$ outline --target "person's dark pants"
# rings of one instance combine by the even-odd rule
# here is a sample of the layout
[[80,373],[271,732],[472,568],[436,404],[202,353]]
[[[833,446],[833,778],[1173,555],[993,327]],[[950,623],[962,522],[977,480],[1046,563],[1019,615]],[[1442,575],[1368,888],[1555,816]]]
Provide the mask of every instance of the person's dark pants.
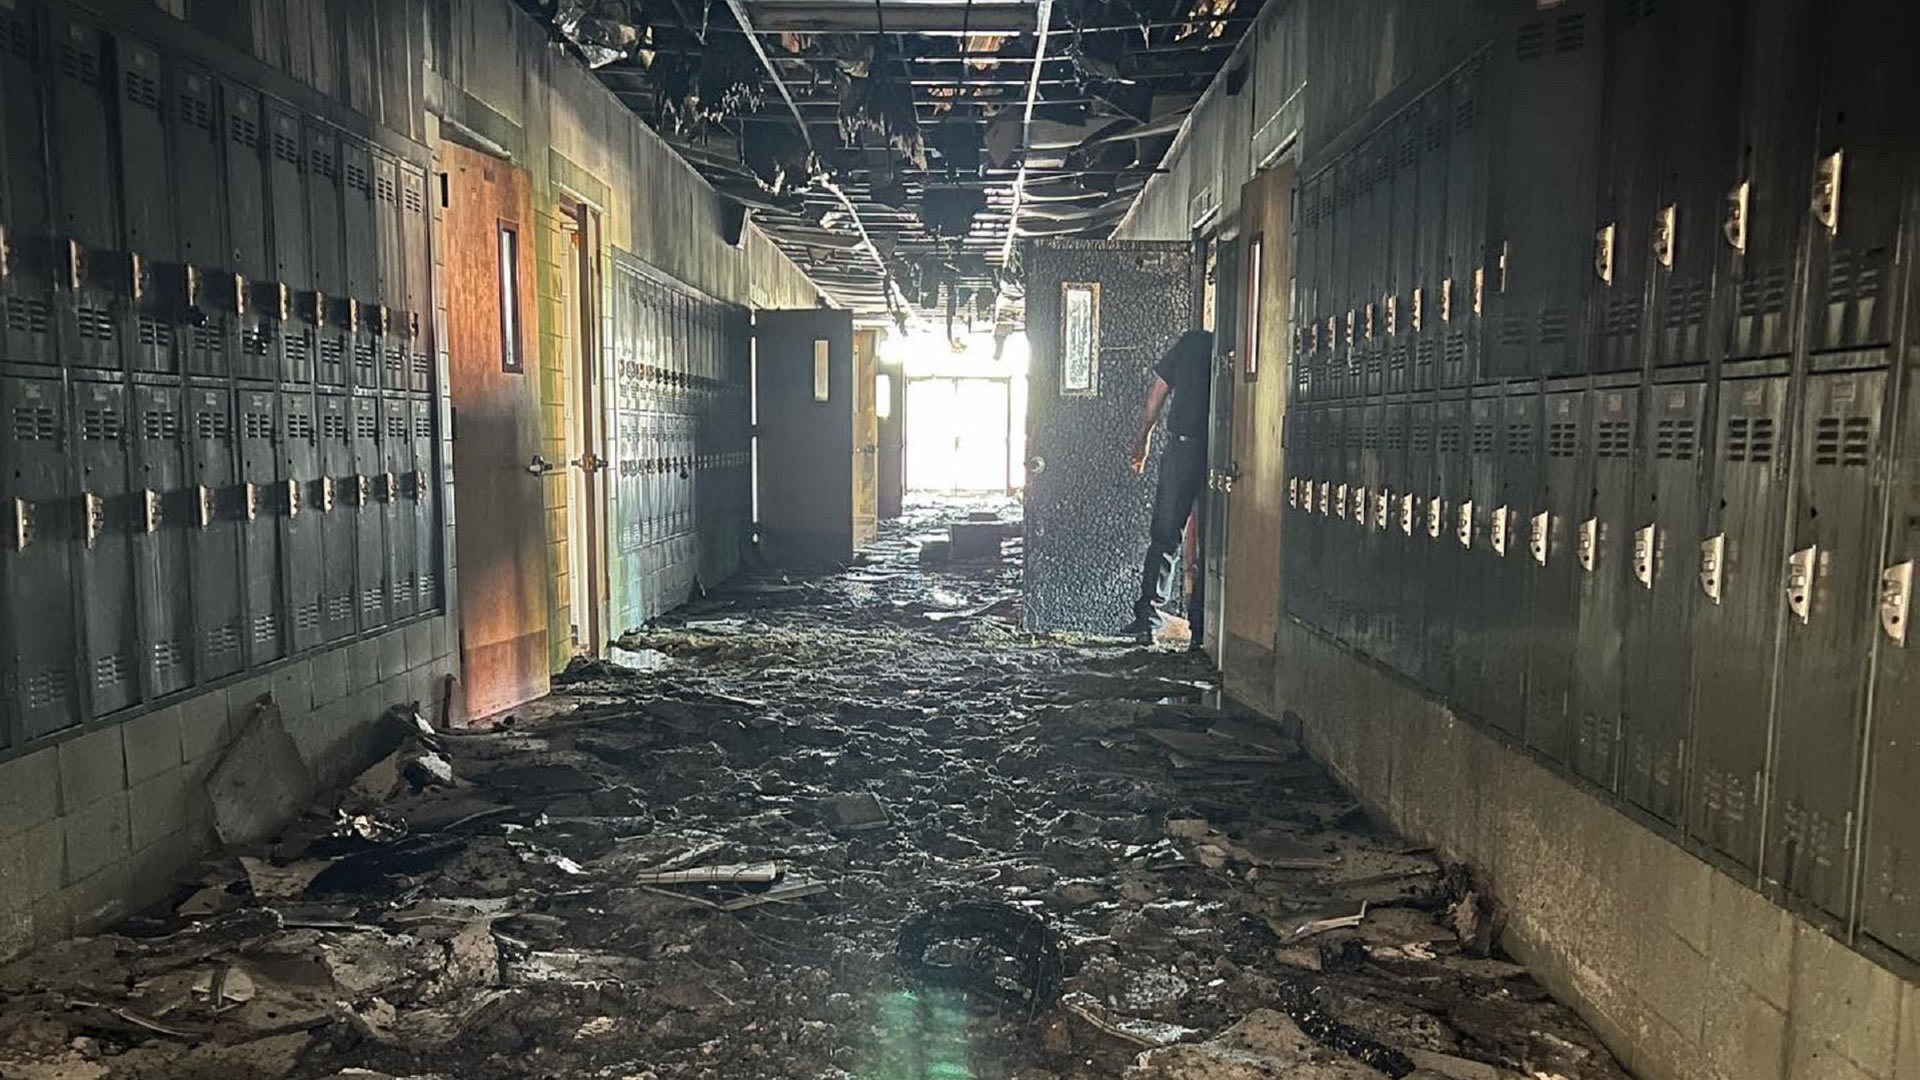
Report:
[[[1152,511],[1149,547],[1144,561],[1141,592],[1135,606],[1135,618],[1151,619],[1168,600],[1182,548],[1183,533],[1205,480],[1207,468],[1207,448],[1203,439],[1176,436],[1169,442],[1160,459],[1158,481]],[[1189,615],[1197,629],[1200,612],[1190,610]]]

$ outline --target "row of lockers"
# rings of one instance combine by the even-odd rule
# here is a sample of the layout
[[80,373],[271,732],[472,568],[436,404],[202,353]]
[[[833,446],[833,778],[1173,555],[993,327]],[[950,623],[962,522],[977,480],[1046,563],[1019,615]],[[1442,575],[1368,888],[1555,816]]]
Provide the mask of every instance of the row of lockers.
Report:
[[1888,371],[1810,374],[1798,392],[1787,375],[1573,389],[1439,391],[1349,404],[1298,404],[1288,419],[1288,529],[1284,572],[1289,612],[1396,670],[1461,710],[1839,919],[1858,913],[1865,931],[1920,961],[1920,829],[1904,794],[1920,776],[1920,671],[1906,625],[1920,531],[1920,397],[1908,391],[1898,454],[1888,452],[1894,417]]
[[8,654],[4,670],[10,739],[32,739],[440,607],[439,542],[434,479],[435,403],[426,395],[377,396],[191,381],[135,382],[0,376],[0,457],[8,463],[7,544],[0,554]]
[[1896,257],[1920,123],[1903,103],[1909,70],[1903,43],[1920,30],[1910,5],[1750,0],[1572,0],[1547,7],[1514,3],[1493,45],[1359,136],[1304,180],[1298,192],[1298,280],[1294,386],[1296,400],[1327,399],[1500,381],[1731,362],[1783,370],[1805,305],[1808,349],[1861,367],[1887,364],[1903,267]]

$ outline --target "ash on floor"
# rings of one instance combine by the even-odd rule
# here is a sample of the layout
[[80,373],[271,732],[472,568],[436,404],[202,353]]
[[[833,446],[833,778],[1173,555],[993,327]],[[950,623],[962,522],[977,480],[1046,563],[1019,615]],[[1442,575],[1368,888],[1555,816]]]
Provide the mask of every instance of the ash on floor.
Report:
[[623,640],[613,662],[576,664],[550,699],[479,732],[436,732],[397,716],[392,756],[268,843],[214,861],[168,905],[110,933],[56,946],[0,971],[0,1077],[541,1077],[924,1080],[1460,1077],[1624,1078],[1592,1033],[1496,947],[1501,911],[1461,867],[1445,866],[1369,824],[1353,799],[1272,725],[1213,704],[1214,674],[1186,653],[1029,635],[1020,628],[1017,522],[995,562],[921,564],[922,543],[983,506],[949,501],[916,506],[855,569],[823,579],[750,576]]

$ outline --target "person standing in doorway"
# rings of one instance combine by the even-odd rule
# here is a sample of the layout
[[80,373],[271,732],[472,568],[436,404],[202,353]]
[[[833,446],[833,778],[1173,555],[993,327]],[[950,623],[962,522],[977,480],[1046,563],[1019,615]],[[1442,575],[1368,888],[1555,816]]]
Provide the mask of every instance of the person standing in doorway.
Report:
[[[1147,396],[1143,425],[1130,453],[1130,464],[1135,474],[1144,474],[1154,430],[1165,413],[1169,441],[1161,459],[1151,518],[1150,542],[1144,561],[1140,594],[1135,604],[1133,620],[1122,629],[1122,635],[1150,639],[1160,622],[1160,608],[1168,601],[1186,527],[1208,471],[1207,437],[1213,357],[1213,334],[1197,329],[1186,332],[1154,366],[1154,379]],[[1191,611],[1194,648],[1200,645],[1199,611]]]

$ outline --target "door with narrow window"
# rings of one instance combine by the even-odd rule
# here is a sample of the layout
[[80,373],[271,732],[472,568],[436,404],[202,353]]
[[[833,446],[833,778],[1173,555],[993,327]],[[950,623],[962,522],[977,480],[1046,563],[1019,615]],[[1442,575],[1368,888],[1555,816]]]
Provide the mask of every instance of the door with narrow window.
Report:
[[546,487],[569,482],[564,466],[541,457],[537,336],[528,323],[536,309],[531,188],[527,173],[509,163],[450,142],[441,144],[438,157],[445,177],[444,244],[446,320],[453,419],[456,540],[462,677],[458,712],[465,720],[485,717],[545,694],[549,686],[548,550],[545,521]]
[[806,572],[850,564],[855,550],[855,423],[853,337],[850,313],[841,309],[762,310],[755,313],[755,334],[759,512],[758,529],[764,554],[776,565]]

